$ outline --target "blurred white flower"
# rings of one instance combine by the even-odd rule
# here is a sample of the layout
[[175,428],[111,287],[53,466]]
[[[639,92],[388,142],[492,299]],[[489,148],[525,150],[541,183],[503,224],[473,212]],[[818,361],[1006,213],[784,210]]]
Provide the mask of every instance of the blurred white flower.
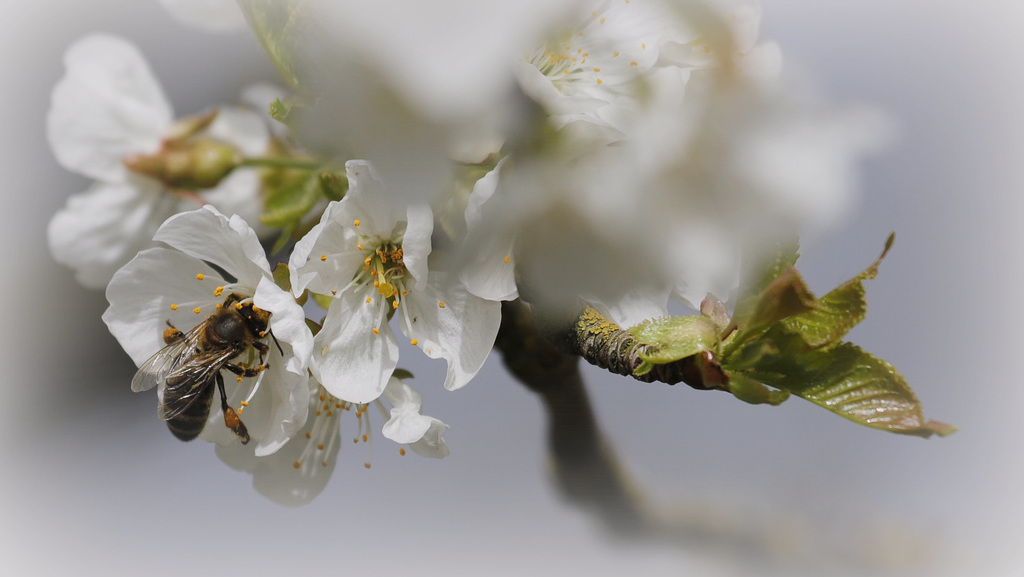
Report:
[[246,29],[246,21],[235,0],[159,0],[165,9],[177,20],[183,24],[210,32],[234,32]]
[[[617,137],[611,146],[606,133],[567,140],[539,155],[514,158],[476,184],[466,210],[468,233],[460,275],[473,293],[493,300],[521,295],[528,301],[555,307],[573,308],[579,298],[591,303],[620,325],[633,326],[644,319],[665,314],[672,295],[695,309],[708,291],[726,299],[736,286],[743,258],[757,258],[758,251],[801,232],[824,230],[846,211],[855,190],[855,164],[884,138],[884,124],[877,114],[862,110],[839,110],[813,98],[806,87],[778,75],[779,55],[774,44],[755,45],[759,8],[753,1],[708,3],[706,11],[672,13],[672,18],[683,18],[674,32],[660,19],[637,19],[660,53],[646,67],[634,66],[643,91],[612,90],[596,84],[597,73],[564,68],[587,82],[574,88],[561,87],[562,118],[600,124],[612,108]],[[614,12],[597,11],[573,39],[578,45],[610,23]],[[590,63],[597,49],[574,49]],[[571,108],[585,97],[597,107]],[[622,29],[642,38],[642,27]]]
[[105,35],[91,35],[76,42],[65,53],[65,75],[54,88],[47,123],[47,140],[62,167],[97,180],[87,191],[73,196],[51,221],[48,230],[49,246],[56,260],[76,270],[76,279],[89,288],[103,288],[114,272],[144,248],[151,246],[153,233],[171,215],[210,202],[224,210],[239,214],[251,222],[258,222],[260,179],[257,170],[236,169],[200,197],[191,191],[174,191],[158,180],[127,168],[126,163],[158,154],[168,141],[193,128],[202,129],[190,138],[226,145],[246,157],[263,155],[270,141],[266,124],[254,112],[230,107],[220,108],[212,122],[203,126],[204,119],[193,118],[174,125],[172,111],[157,81],[137,47],[122,39]]
[[431,250],[432,211],[425,203],[406,207],[391,203],[369,162],[351,160],[345,165],[350,187],[345,199],[329,204],[318,225],[296,244],[290,259],[293,292],[298,295],[305,289],[335,298],[316,337],[311,371],[330,393],[348,402],[367,403],[381,395],[398,360],[398,343],[387,322],[396,313],[403,333],[428,356],[449,362],[445,387],[450,390],[464,386],[479,370],[492,347],[500,319],[500,304],[475,297],[442,273],[427,269],[427,258]]
[[[355,404],[343,401],[331,395],[314,379],[310,379],[309,416],[301,430],[286,444],[272,455],[257,457],[251,448],[238,444],[217,447],[217,455],[231,467],[252,473],[254,486],[261,494],[283,505],[298,506],[308,503],[322,492],[336,467],[342,442],[342,417],[349,413],[357,422],[354,441],[368,443],[372,455],[372,429],[369,404]],[[422,396],[400,379],[391,377],[382,396],[390,406],[390,414],[381,399],[371,402],[386,420],[382,430],[384,437],[408,447],[421,456],[441,459],[450,453],[442,435],[449,427],[440,420],[420,414]],[[403,446],[399,453],[407,454]]]
[[[255,455],[268,455],[282,447],[305,423],[309,392],[307,368],[312,348],[312,335],[305,323],[305,314],[292,296],[274,284],[268,261],[254,231],[239,216],[225,217],[210,205],[200,209],[175,215],[160,227],[154,239],[172,247],[146,249],[115,274],[107,288],[108,308],[102,317],[108,328],[135,363],[139,366],[164,347],[163,335],[167,321],[184,332],[207,318],[233,293],[252,299],[253,305],[270,313],[270,330],[283,352],[270,345],[266,361],[268,366],[251,386],[228,386],[229,405],[245,407],[239,411],[255,443]],[[220,444],[236,443],[238,439],[224,424],[219,411],[213,411],[200,438]]]
[[479,161],[499,148],[508,132],[520,126],[525,103],[516,90],[513,71],[521,57],[541,42],[552,21],[557,21],[574,6],[574,0],[523,0],[513,3],[460,0],[365,2],[354,0],[241,0],[240,5],[268,52],[302,99],[288,117],[298,139],[313,151],[344,159],[361,158],[372,162],[389,192],[400,202],[433,201],[446,189],[451,173],[451,161]]

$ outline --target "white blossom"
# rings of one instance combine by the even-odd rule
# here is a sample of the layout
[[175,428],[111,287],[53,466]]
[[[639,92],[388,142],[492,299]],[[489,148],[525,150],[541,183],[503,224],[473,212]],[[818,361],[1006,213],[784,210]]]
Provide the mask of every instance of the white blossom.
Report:
[[[270,313],[270,329],[274,342],[270,343],[266,363],[269,367],[258,376],[235,385],[234,379],[227,379],[229,405],[237,407],[254,441],[256,455],[271,454],[283,446],[305,422],[309,391],[307,368],[312,347],[312,335],[305,323],[305,314],[291,295],[274,284],[268,261],[254,231],[238,216],[226,217],[209,205],[200,209],[175,215],[159,228],[154,239],[169,246],[146,249],[115,274],[107,289],[108,308],[102,317],[108,328],[135,363],[139,366],[165,346],[162,336],[168,322],[184,332],[206,319],[233,293],[252,301],[254,306]],[[200,437],[208,441],[226,444],[237,442],[237,437],[226,427],[219,410],[213,410]]]
[[370,163],[351,160],[345,165],[350,187],[345,199],[329,204],[319,224],[297,243],[290,258],[293,291],[298,294],[305,289],[334,297],[322,327],[316,336],[311,371],[335,397],[358,403],[370,402],[382,393],[398,359],[398,343],[387,321],[392,314],[398,317],[401,331],[429,357],[445,359],[449,365],[444,387],[450,390],[464,386],[479,370],[492,347],[500,319],[500,305],[469,294],[456,280],[441,272],[428,270],[427,258],[431,250],[432,210],[425,204],[415,204],[405,208],[390,202]]
[[235,0],[159,0],[167,12],[182,24],[210,32],[234,32],[246,29],[246,21]]
[[[250,447],[237,444],[217,447],[217,453],[231,468],[251,472],[255,489],[265,496],[283,505],[296,506],[308,503],[323,491],[337,465],[339,452],[342,446],[342,419],[356,419],[355,444],[364,443],[372,449],[371,405],[345,402],[333,396],[314,379],[310,379],[309,415],[304,426],[278,451],[271,455],[258,457]],[[391,376],[382,396],[390,406],[389,410],[379,398],[371,403],[386,420],[381,431],[385,438],[410,448],[419,455],[432,458],[443,458],[450,453],[442,435],[450,427],[438,419],[421,414],[422,399],[418,392],[401,380]],[[367,461],[363,465],[369,467],[371,462]],[[399,453],[406,454],[403,446]]]
[[[47,138],[59,163],[66,169],[97,180],[87,191],[73,196],[53,218],[48,228],[49,246],[56,260],[76,270],[77,281],[90,288],[102,288],[116,270],[129,261],[137,252],[152,245],[151,238],[161,223],[175,213],[195,208],[208,202],[256,223],[259,211],[260,176],[252,169],[236,169],[213,188],[198,195],[193,191],[172,190],[154,178],[129,170],[125,160],[157,154],[182,126],[173,124],[173,114],[161,88],[139,50],[126,40],[106,35],[91,35],[76,42],[65,52],[65,74],[53,90],[47,121]],[[230,145],[247,157],[264,154],[270,141],[265,123],[253,112],[230,107],[221,107],[212,123],[196,136]]]

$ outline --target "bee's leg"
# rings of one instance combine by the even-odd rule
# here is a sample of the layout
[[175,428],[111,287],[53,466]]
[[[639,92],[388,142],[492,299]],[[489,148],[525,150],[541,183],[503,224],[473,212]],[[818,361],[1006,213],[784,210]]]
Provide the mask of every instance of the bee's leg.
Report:
[[163,336],[164,341],[168,345],[174,344],[181,341],[185,337],[184,333],[175,327],[168,318],[166,322],[169,328],[164,331]]
[[231,305],[242,301],[243,297],[237,293],[231,293],[225,300],[222,304],[222,307],[226,308]]
[[216,379],[226,426],[238,436],[243,444],[248,444],[250,437],[246,428],[235,411],[228,405],[222,376],[219,371],[216,375]]
[[224,368],[237,375],[241,378],[242,377],[250,378],[258,376],[262,371],[269,367],[261,362],[260,366],[255,368],[245,367],[230,363],[226,364]]
[[266,343],[259,341],[253,341],[252,346],[259,352],[259,363],[262,367],[264,364],[264,360],[266,355],[269,351],[269,347]]

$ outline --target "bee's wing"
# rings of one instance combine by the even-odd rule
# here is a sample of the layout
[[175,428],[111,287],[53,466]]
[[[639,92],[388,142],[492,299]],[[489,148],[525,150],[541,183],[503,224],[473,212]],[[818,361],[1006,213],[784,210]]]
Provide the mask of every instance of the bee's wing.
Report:
[[145,391],[157,385],[163,384],[165,378],[191,354],[196,354],[198,350],[198,339],[205,327],[205,323],[200,323],[185,335],[182,339],[163,348],[148,359],[142,364],[133,379],[131,386],[133,392]]
[[174,419],[188,409],[202,394],[207,387],[213,386],[213,381],[228,361],[239,352],[233,348],[202,352],[192,356],[166,374],[162,382],[163,388],[159,396],[161,400],[158,413],[162,420]]

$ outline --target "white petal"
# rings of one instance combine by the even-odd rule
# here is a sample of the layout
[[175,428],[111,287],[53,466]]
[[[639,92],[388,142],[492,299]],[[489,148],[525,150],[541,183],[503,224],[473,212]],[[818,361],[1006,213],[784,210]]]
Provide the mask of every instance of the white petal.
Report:
[[348,220],[360,219],[359,233],[366,236],[374,235],[385,239],[390,238],[398,221],[406,216],[403,211],[404,205],[399,206],[374,172],[374,168],[366,160],[349,160],[346,164],[346,171],[349,182],[349,189],[345,197],[340,203],[344,217]]
[[365,258],[364,251],[358,249],[359,240],[352,230],[351,223],[341,221],[344,213],[339,202],[331,202],[326,208],[319,222],[294,246],[289,259],[289,267],[293,294],[298,295],[306,288],[319,294],[331,294],[331,290],[338,290],[347,285],[362,267]]
[[427,259],[431,251],[431,238],[434,223],[432,211],[428,204],[419,203],[408,206],[407,215],[407,227],[402,242],[404,264],[414,280],[406,285],[411,289],[427,281],[428,267]]
[[64,57],[66,73],[53,90],[47,121],[47,139],[59,163],[67,169],[102,181],[119,182],[126,180],[128,172],[122,163],[123,157],[133,154],[152,154],[159,150],[163,133],[171,123],[173,115],[160,86],[138,49],[126,40],[106,35],[91,35],[80,40],[69,48]]
[[202,135],[212,138],[233,146],[239,150],[244,157],[256,157],[265,154],[270,143],[270,134],[269,129],[261,116],[257,112],[235,107],[221,107],[214,120]]
[[163,193],[162,189],[151,180],[133,178],[130,182],[123,184],[96,184],[85,192],[71,196],[64,208],[58,211],[50,221],[47,232],[50,251],[56,261],[75,269],[78,282],[89,288],[104,288],[116,270],[127,263],[141,250],[153,246],[152,238],[161,223],[176,212],[180,204],[178,200]]
[[[324,422],[316,431],[317,418],[309,418],[300,430],[279,450],[268,456],[257,456],[252,444],[245,446],[236,443],[228,446],[217,446],[217,456],[234,469],[250,472],[253,476],[253,484],[257,491],[278,503],[289,506],[298,506],[309,502],[322,492],[335,468],[340,442],[340,430],[336,423],[329,429],[323,429]],[[306,458],[305,452],[309,443],[325,442],[325,451],[317,454],[315,459]],[[309,401],[306,412],[311,412],[319,402],[314,393],[322,389],[313,386],[307,394]],[[294,466],[295,462],[301,463],[299,469]],[[306,438],[307,433],[311,435],[312,441]]]
[[270,278],[262,277],[253,297],[255,306],[271,313],[270,330],[282,346],[287,345],[286,370],[299,375],[305,375],[313,348],[313,336],[305,321],[305,314],[302,308],[289,293],[279,288]]
[[419,455],[431,458],[443,458],[449,455],[450,451],[443,438],[444,434],[450,426],[437,419],[430,418],[430,427],[420,440],[414,443],[410,444],[410,448]]
[[392,405],[390,413],[390,419],[383,425],[382,434],[387,438],[399,444],[409,444],[420,440],[430,427],[431,419],[420,414],[421,398],[417,392],[397,379],[392,378],[385,390],[384,394]]
[[[256,440],[255,451],[256,456],[261,457],[275,453],[297,434],[307,420],[309,399],[308,373],[304,371],[299,374],[280,368],[283,360],[271,342],[272,351],[268,361],[271,365],[257,394],[243,416],[248,419],[254,407],[269,407],[269,418],[265,426],[255,430],[253,435]],[[282,342],[286,356],[290,353],[287,346]],[[260,398],[262,393],[266,393],[265,398]]]
[[634,286],[631,289],[615,295],[606,295],[604,299],[594,296],[583,297],[589,301],[605,316],[623,328],[631,328],[646,320],[664,317],[668,314],[667,308],[670,291],[667,287],[663,288]]
[[514,251],[515,239],[515,231],[510,227],[501,230],[493,231],[481,231],[471,237],[472,246],[464,249],[466,260],[459,271],[460,279],[469,292],[481,298],[494,301],[512,300],[518,297],[518,288],[516,283]]
[[508,157],[506,156],[499,161],[495,168],[490,171],[485,175],[477,180],[468,199],[464,215],[468,227],[474,228],[480,223],[482,208],[487,201],[492,197],[497,190],[500,179],[501,170],[505,163]]
[[242,167],[234,170],[214,188],[202,191],[202,198],[215,207],[223,214],[230,214],[237,215],[251,225],[259,238],[266,238],[271,237],[275,230],[262,224],[259,219],[262,208],[262,200],[260,196],[262,185],[262,178],[258,169]]
[[210,32],[231,32],[244,30],[246,26],[246,21],[235,0],[159,0],[165,9],[177,20],[183,24]]
[[365,303],[366,297],[377,298],[376,292],[370,286],[358,291],[347,291],[332,303],[322,328],[315,338],[313,354],[310,367],[313,374],[331,394],[343,400],[355,403],[368,403],[380,396],[396,366],[399,352],[396,340],[385,320],[381,322],[378,335],[371,331],[378,321],[379,309],[377,302]]
[[207,205],[200,209],[175,215],[166,221],[153,238],[190,255],[221,267],[229,274],[236,277],[240,283],[252,287],[258,285],[261,277],[272,275],[263,249],[254,231],[239,217],[227,218],[211,206]]
[[500,303],[479,298],[467,292],[460,284],[445,284],[445,278],[439,273],[431,273],[427,283],[412,291],[406,296],[398,312],[403,332],[411,339],[416,339],[418,347],[431,358],[444,358],[449,364],[444,388],[451,390],[460,388],[469,382],[482,366],[492,348],[500,322]]
[[[217,272],[203,262],[179,252],[162,248],[153,248],[143,252],[115,274],[107,287],[106,296],[110,304],[102,317],[108,328],[134,362],[139,365],[165,346],[162,336],[168,320],[181,330],[186,331],[209,316],[224,298],[214,295],[215,288],[225,284]],[[196,279],[199,274],[203,274],[203,280]],[[193,312],[198,306],[200,313]]]

